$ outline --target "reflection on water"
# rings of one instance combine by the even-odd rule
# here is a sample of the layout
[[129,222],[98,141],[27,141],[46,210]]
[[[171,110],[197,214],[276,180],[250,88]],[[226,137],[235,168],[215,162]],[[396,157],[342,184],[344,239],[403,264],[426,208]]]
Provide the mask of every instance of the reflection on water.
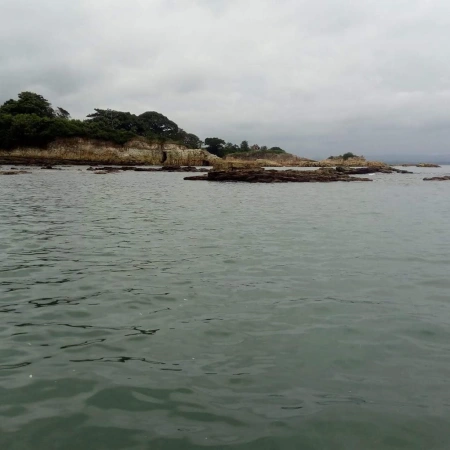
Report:
[[0,447],[10,449],[190,449],[202,446],[241,449],[350,449],[447,449],[450,405],[449,305],[450,241],[447,230],[450,217],[450,183],[422,183],[422,177],[450,172],[448,166],[441,169],[416,169],[413,175],[374,175],[374,183],[262,185],[195,183],[183,182],[183,174],[126,172],[102,177],[74,167],[51,173],[34,169],[32,175],[0,178]]

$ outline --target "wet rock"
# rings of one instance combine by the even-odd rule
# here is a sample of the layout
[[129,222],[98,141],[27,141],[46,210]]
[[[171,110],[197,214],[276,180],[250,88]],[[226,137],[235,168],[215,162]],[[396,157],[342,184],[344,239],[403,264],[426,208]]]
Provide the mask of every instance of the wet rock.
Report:
[[95,167],[91,166],[85,170],[92,171],[98,171],[111,172],[124,171],[147,172],[207,172],[209,169],[198,169],[193,166],[175,166],[164,166],[160,168],[148,167],[121,166],[99,166]]
[[422,180],[427,181],[450,181],[450,176],[443,176],[441,177],[435,177],[425,178]]
[[[335,170],[341,173],[345,173],[349,175],[365,174],[378,173],[383,173],[387,174],[394,173],[409,174],[414,173],[405,170],[397,169],[393,167],[387,166],[379,166],[363,167],[355,168],[344,166],[338,166]],[[325,170],[327,169],[322,169]]]
[[117,173],[120,171],[118,170],[97,170],[92,173],[97,174],[108,174]]
[[174,172],[199,172],[200,170],[193,166],[164,166],[159,170],[163,171]]
[[0,171],[0,175],[14,175],[25,174],[29,174],[32,172],[21,170],[12,170],[8,171]]
[[244,169],[242,170],[225,170],[227,171],[218,170],[210,171],[206,176],[196,176],[183,178],[186,180],[212,181],[223,182],[237,182],[260,183],[276,183],[299,182],[333,182],[342,181],[346,182],[355,181],[372,181],[372,179],[352,177],[345,173],[341,173],[333,169],[329,170],[304,171],[294,170],[285,170]]

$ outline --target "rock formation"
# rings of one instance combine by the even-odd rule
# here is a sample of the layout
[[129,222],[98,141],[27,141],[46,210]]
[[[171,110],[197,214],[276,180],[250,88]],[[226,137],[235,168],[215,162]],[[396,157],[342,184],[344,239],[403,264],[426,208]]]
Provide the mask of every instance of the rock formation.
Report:
[[372,181],[371,179],[365,178],[352,177],[345,173],[339,172],[333,169],[325,170],[308,171],[290,170],[242,169],[235,170],[214,170],[210,171],[204,176],[196,176],[183,178],[186,180],[200,180],[205,181],[228,182],[268,183],[306,182],[330,182],[343,181],[347,182],[354,181]]
[[435,177],[425,178],[422,180],[427,181],[450,181],[450,176],[443,176],[441,177]]
[[149,143],[142,139],[136,139],[128,142],[122,146],[110,142],[77,138],[53,141],[46,149],[32,148],[24,148],[0,152],[0,163],[38,165],[50,166],[55,164],[86,165],[94,163],[123,165],[124,164],[168,165],[187,166],[204,166],[213,165],[219,158],[203,149],[189,149],[177,144],[168,143],[164,144]]
[[147,168],[143,167],[123,166],[91,166],[85,170],[92,171],[97,174],[101,174],[116,173],[122,171],[148,172],[207,172],[209,169],[201,168],[199,169],[195,167],[191,166],[164,166],[160,168]]
[[0,175],[11,175],[28,174],[32,172],[21,170],[12,170],[8,171],[0,171]]

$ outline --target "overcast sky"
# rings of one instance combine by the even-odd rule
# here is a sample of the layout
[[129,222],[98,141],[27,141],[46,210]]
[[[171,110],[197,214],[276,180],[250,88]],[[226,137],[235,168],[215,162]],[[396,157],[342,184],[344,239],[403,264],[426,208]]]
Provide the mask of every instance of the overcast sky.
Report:
[[186,130],[203,138],[216,136],[239,144],[244,139],[263,145],[278,145],[301,156],[322,157],[349,151],[372,157],[391,155],[450,155],[450,0],[102,0],[0,0],[0,103],[28,89],[42,94],[56,106],[65,107],[74,117],[83,118],[96,107],[128,111],[138,114],[148,110],[160,111]]

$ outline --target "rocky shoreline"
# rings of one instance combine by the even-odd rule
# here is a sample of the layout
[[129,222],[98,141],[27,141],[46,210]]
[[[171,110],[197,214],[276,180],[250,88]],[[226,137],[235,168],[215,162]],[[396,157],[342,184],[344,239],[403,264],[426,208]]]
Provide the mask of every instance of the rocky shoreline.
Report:
[[[357,177],[353,175],[371,175],[376,173],[387,174],[414,174],[411,172],[389,166],[358,167],[340,166],[334,168],[328,167],[322,167],[315,170],[300,170],[290,169],[284,170],[268,169],[234,163],[225,166],[221,165],[208,169],[203,167],[170,165],[159,167],[152,167],[121,165],[90,165],[86,170],[96,174],[111,174],[128,171],[141,172],[168,172],[191,173],[204,173],[199,175],[185,177],[184,180],[195,181],[264,183],[316,182],[331,182],[374,181],[369,178]],[[12,175],[29,174],[33,172],[14,167],[4,170],[0,169],[0,175]],[[424,181],[450,181],[450,175],[423,178]],[[62,168],[49,165],[39,165],[41,169],[50,170],[62,170]],[[35,166],[30,162],[24,166]],[[0,166],[5,163],[0,160]],[[22,164],[15,164],[21,167]]]

